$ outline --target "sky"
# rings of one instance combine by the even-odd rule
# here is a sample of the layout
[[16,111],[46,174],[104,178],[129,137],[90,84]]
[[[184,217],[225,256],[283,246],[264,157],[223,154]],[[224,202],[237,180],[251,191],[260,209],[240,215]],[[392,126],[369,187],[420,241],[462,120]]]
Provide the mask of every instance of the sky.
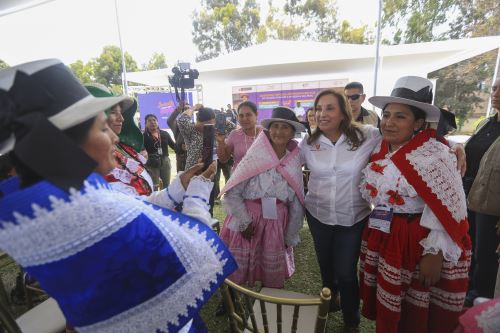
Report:
[[[25,62],[45,58],[57,58],[68,64],[80,59],[85,61],[98,56],[106,45],[119,45],[119,41],[114,0],[56,0],[46,4],[8,15],[0,17],[0,58],[12,66]],[[140,66],[148,61],[154,52],[164,53],[169,64],[175,63],[179,60],[193,62],[198,51],[192,41],[192,12],[199,7],[201,0],[143,0],[139,1],[129,0],[117,0],[121,35],[124,50],[132,55]],[[373,25],[376,19],[378,0],[337,0],[339,18],[348,20],[353,26],[364,24]],[[265,16],[267,0],[258,0]],[[284,0],[274,0],[275,6]]]

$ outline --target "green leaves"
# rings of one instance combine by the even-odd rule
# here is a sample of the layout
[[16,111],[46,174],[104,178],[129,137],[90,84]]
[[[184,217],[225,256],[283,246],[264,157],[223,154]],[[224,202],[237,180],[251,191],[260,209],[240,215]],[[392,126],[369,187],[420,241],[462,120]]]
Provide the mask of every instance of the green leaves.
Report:
[[0,59],[0,69],[6,68],[10,67],[6,62]]
[[202,3],[202,8],[198,11],[194,11],[193,28],[193,41],[198,47],[200,54],[197,58],[198,61],[209,59],[224,53],[228,53],[234,51],[247,47],[256,43],[258,38],[261,40],[265,38],[265,34],[259,33],[260,25],[260,8],[255,0],[246,0],[243,5],[239,5],[239,1],[220,0],[216,1],[206,1]]
[[272,0],[270,0],[267,16],[261,18],[260,13],[261,9],[255,0],[237,1],[219,0],[215,1],[202,1],[202,8],[194,13],[193,28],[193,41],[201,54],[197,57],[198,61],[206,60],[220,55],[225,54],[256,44],[265,42],[269,39],[292,40],[308,40],[324,42],[371,43],[373,39],[370,28],[366,25],[359,27],[351,27],[347,22],[339,24],[337,17],[337,9],[335,0],[287,0],[281,8],[273,6]]
[[148,63],[142,66],[143,68],[141,69],[146,70],[153,70],[167,68],[166,58],[164,54],[162,53],[155,52],[152,56]]

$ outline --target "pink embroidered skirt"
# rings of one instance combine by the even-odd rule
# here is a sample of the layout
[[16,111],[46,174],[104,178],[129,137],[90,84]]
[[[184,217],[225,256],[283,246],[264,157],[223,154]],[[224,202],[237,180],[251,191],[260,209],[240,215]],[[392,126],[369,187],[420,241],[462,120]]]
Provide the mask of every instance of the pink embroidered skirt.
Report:
[[362,314],[369,319],[376,320],[376,333],[382,333],[404,332],[404,333],[451,332],[458,323],[458,318],[461,314],[468,283],[468,271],[470,264],[470,241],[464,240],[466,250],[462,254],[456,266],[444,260],[440,279],[434,286],[427,288],[420,284],[418,277],[419,271],[418,266],[423,250],[419,242],[428,235],[429,230],[420,225],[420,216],[415,216],[409,219],[403,215],[395,215],[392,221],[390,234],[366,227],[363,234],[360,261],[360,293],[363,304]]
[[277,201],[277,220],[272,220],[263,218],[262,213],[262,207],[259,200],[250,201],[246,199],[245,203],[247,211],[252,219],[252,225],[254,228],[254,235],[250,241],[243,238],[240,232],[230,230],[227,226],[232,218],[231,214],[227,216],[222,229],[220,236],[226,244],[238,263],[238,270],[228,278],[238,284],[247,284],[253,286],[256,281],[261,281],[264,287],[279,288],[283,288],[285,279],[290,278],[295,269],[294,265],[293,248],[291,247],[286,248],[285,245],[284,237],[288,220],[288,209],[285,203]]

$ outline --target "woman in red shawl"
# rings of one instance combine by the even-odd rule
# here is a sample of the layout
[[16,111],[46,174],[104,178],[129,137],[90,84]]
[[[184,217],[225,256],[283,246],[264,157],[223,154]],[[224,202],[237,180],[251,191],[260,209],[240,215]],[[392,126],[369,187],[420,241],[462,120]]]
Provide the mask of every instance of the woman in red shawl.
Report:
[[361,251],[361,297],[363,301],[363,316],[376,321],[376,332],[450,332],[457,325],[467,289],[468,273],[471,256],[465,196],[461,184],[461,178],[456,166],[456,159],[447,146],[436,139],[435,130],[424,129],[425,123],[438,121],[440,112],[438,108],[432,105],[432,84],[429,80],[418,77],[403,77],[398,80],[390,96],[377,96],[369,99],[372,104],[382,109],[381,129],[383,140],[372,156],[370,162],[364,170],[361,185],[362,196],[375,207],[364,232]]

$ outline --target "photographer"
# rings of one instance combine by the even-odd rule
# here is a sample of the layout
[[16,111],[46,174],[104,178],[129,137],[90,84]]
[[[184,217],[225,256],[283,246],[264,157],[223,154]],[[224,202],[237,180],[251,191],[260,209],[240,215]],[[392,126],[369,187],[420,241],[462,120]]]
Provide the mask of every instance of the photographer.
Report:
[[168,156],[168,147],[169,147],[176,151],[175,143],[170,136],[168,132],[159,129],[157,116],[149,113],[145,118],[146,128],[143,134],[144,138],[144,143],[146,150],[148,153],[148,160],[146,165],[151,175],[155,187],[158,185],[160,177],[165,188],[170,184],[170,177],[171,167],[170,160]]
[[167,119],[167,123],[170,129],[172,130],[174,137],[177,149],[176,150],[176,169],[177,173],[185,170],[185,167],[187,155],[187,151],[183,136],[180,132],[179,128],[177,125],[177,118],[183,111],[189,107],[185,102],[181,101],[175,110],[171,114]]

